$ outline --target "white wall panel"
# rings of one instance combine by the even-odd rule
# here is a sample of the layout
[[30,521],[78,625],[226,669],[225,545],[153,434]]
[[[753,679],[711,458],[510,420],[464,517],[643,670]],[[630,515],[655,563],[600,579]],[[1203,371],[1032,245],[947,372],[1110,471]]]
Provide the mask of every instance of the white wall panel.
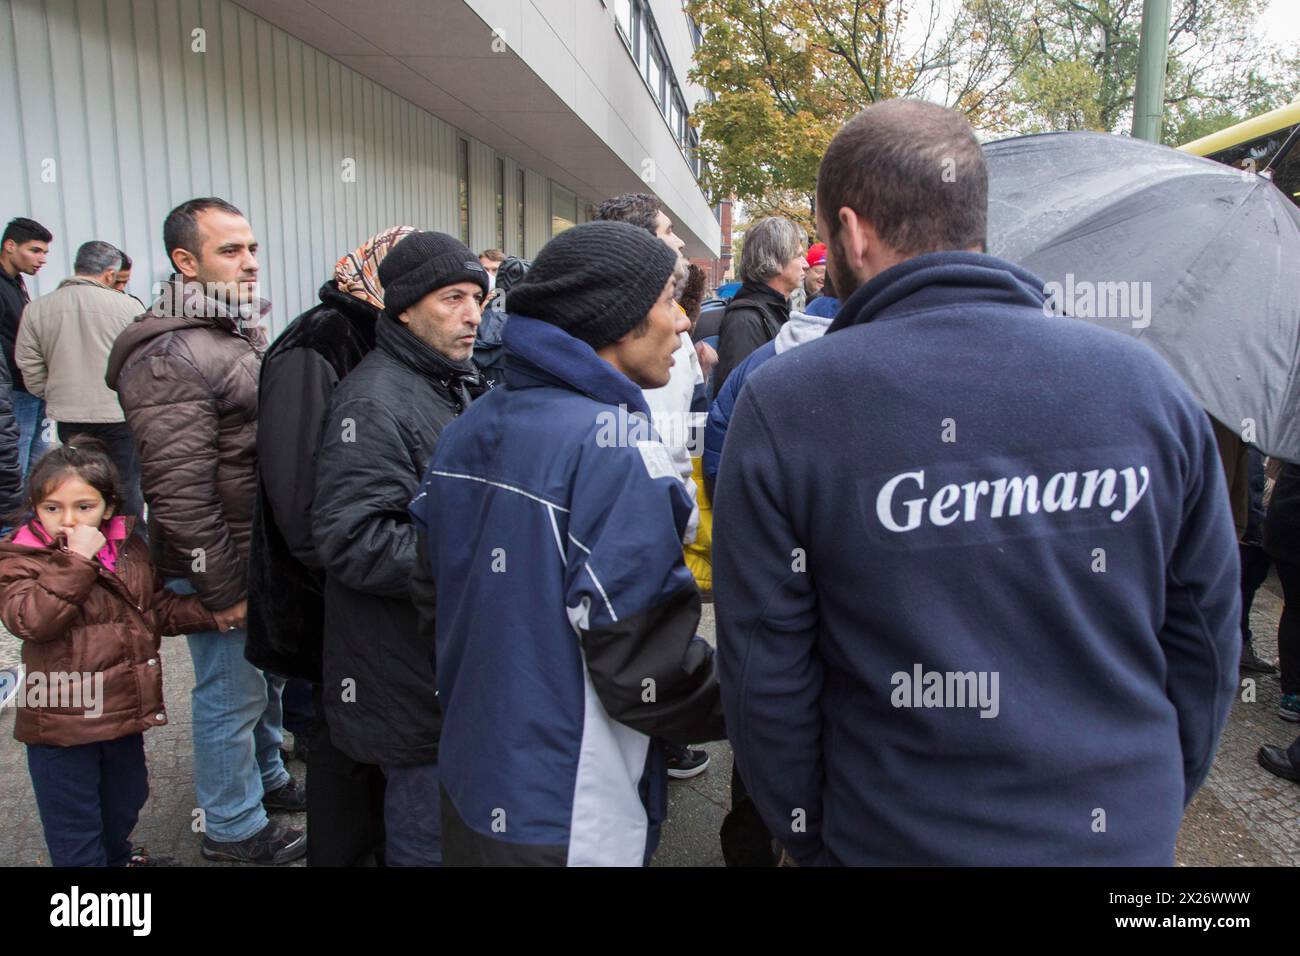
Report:
[[[28,285],[34,296],[44,294],[69,274],[77,245],[92,238],[119,244],[136,262],[130,291],[147,300],[155,283],[170,274],[161,238],[163,217],[181,200],[215,194],[244,209],[261,244],[263,294],[273,302],[273,333],[316,301],[316,291],[340,256],[385,227],[405,224],[457,234],[456,128],[227,0],[0,0],[0,87],[12,92],[0,102],[0,223],[20,214],[39,220],[56,233],[50,261]],[[495,245],[496,152],[468,135],[471,149],[471,243],[475,250]],[[526,254],[533,257],[549,237],[548,180],[527,170]],[[506,248],[517,254],[517,162],[506,156]],[[344,182],[344,161],[355,161],[355,181]],[[54,182],[43,182],[44,160],[53,160]],[[194,29],[203,29],[205,50],[195,51]]]

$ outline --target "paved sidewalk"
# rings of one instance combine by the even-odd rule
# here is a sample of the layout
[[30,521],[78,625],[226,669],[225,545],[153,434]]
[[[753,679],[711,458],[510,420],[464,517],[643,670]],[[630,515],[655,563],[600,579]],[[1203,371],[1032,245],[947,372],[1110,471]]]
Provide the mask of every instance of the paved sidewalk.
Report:
[[[1235,702],[1211,776],[1189,808],[1180,835],[1177,858],[1180,865],[1300,865],[1300,785],[1273,777],[1258,766],[1254,757],[1260,743],[1287,744],[1300,730],[1300,725],[1287,723],[1276,716],[1280,693],[1277,675],[1257,679],[1255,703]],[[199,837],[192,830],[194,804],[190,734],[191,664],[184,638],[168,637],[163,642],[165,692],[170,719],[168,726],[146,732],[151,792],[135,834],[135,843],[147,846],[154,856],[171,856],[188,865],[234,865],[206,863],[198,853]],[[654,866],[722,866],[717,833],[729,804],[730,748],[725,742],[705,745],[712,758],[708,771],[696,778],[670,784],[670,811]],[[24,748],[12,739],[13,711],[0,711],[0,865],[46,865],[46,851],[27,773]],[[1258,595],[1252,616],[1258,651],[1264,656],[1276,660],[1275,634],[1281,603],[1273,580]],[[0,666],[16,659],[16,640],[0,633]],[[713,608],[707,605],[700,633],[713,640]],[[294,775],[302,780],[302,764],[289,764]],[[302,826],[303,814],[282,818]]]

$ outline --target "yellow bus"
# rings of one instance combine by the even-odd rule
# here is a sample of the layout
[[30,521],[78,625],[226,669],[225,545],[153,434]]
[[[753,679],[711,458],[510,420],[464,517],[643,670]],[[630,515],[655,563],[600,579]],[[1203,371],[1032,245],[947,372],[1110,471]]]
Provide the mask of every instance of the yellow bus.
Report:
[[1182,151],[1205,157],[1237,168],[1248,169],[1268,175],[1283,193],[1300,206],[1300,98],[1293,103],[1265,113],[1178,147]]

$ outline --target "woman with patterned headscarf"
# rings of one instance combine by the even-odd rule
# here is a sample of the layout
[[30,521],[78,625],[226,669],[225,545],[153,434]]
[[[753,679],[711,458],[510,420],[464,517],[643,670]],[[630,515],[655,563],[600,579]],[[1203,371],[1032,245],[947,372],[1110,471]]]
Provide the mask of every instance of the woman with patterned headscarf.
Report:
[[379,769],[358,765],[332,745],[323,717],[320,694],[323,629],[323,570],[313,545],[311,509],[318,438],[333,390],[374,346],[375,324],[384,304],[378,264],[415,227],[401,226],[384,230],[338,260],[333,275],[319,290],[320,304],[294,319],[264,356],[259,387],[258,490],[251,544],[246,658],[255,665],[280,676],[305,680],[312,683],[315,719],[307,747],[308,727],[293,728],[287,706],[284,725],[294,733],[296,751],[311,752],[307,784],[315,791],[308,812],[308,865],[345,866],[383,862],[383,777]]

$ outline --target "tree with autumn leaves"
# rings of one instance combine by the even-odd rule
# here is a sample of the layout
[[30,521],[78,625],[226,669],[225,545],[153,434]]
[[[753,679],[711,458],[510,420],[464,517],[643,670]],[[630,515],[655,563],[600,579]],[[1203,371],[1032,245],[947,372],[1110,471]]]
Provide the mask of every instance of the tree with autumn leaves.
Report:
[[[832,136],[849,117],[872,102],[897,97],[923,97],[963,111],[981,134],[989,137],[1051,129],[1098,129],[1125,133],[1131,117],[1142,0],[688,0],[686,7],[704,35],[690,76],[716,96],[697,107],[690,123],[700,129],[706,186],[716,196],[732,196],[745,202],[752,215],[782,213],[812,229],[815,179],[820,159]],[[1259,7],[1250,0],[1172,0],[1165,139],[1179,142],[1283,102],[1300,93],[1300,60],[1286,57],[1251,35]]]

